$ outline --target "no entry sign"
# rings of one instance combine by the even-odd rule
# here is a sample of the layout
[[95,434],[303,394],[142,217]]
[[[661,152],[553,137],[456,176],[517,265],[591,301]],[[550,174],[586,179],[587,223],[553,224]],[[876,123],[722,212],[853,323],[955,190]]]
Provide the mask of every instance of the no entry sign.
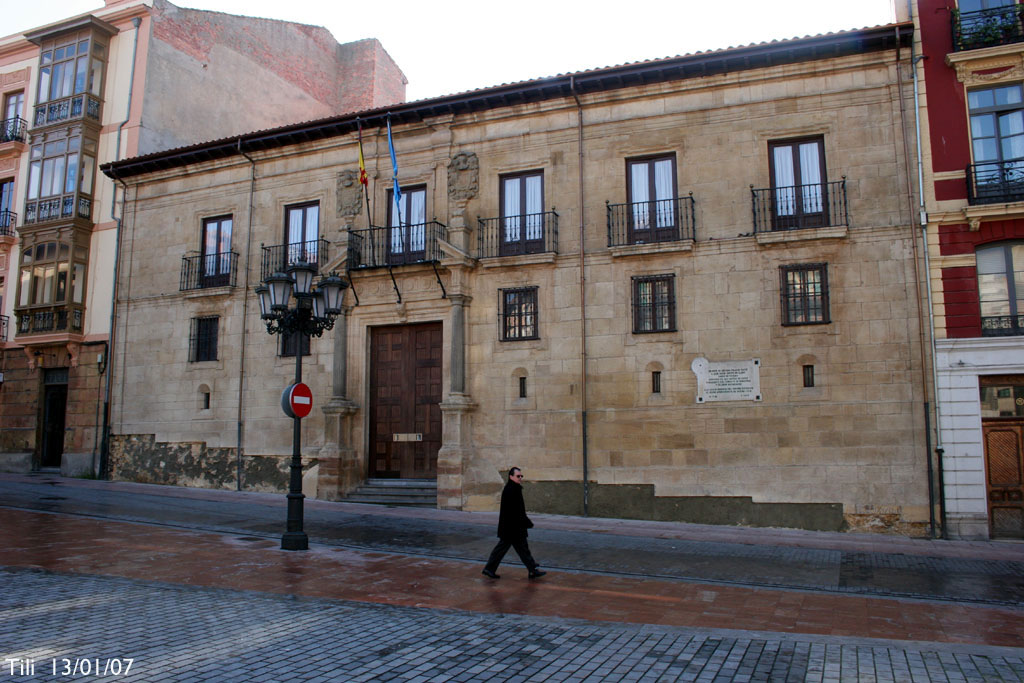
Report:
[[312,394],[310,389],[305,383],[296,383],[287,387],[283,392],[281,402],[283,410],[288,417],[297,418],[304,418],[309,414],[312,408]]

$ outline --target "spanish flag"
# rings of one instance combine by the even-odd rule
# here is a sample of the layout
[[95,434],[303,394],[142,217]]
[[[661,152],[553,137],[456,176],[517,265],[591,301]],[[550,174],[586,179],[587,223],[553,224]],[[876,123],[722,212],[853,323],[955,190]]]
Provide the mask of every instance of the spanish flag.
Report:
[[368,177],[366,172],[363,153],[361,127],[361,123],[357,119],[358,131],[358,150],[359,172],[359,181],[364,188],[364,190],[368,189]]

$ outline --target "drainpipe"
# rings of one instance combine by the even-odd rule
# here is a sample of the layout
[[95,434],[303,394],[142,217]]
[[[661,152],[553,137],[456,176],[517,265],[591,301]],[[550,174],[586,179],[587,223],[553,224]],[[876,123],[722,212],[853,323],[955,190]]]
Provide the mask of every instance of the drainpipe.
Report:
[[[103,437],[100,455],[99,478],[107,478],[109,465],[109,439],[111,382],[114,362],[113,358],[121,240],[122,232],[122,218],[115,215],[117,189],[116,182],[120,182],[123,189],[121,217],[124,216],[127,197],[127,185],[118,178],[114,184],[110,215],[116,224],[115,236],[114,274],[111,298],[111,311],[109,327],[105,380],[105,391],[103,411]],[[131,20],[135,30],[125,119],[118,125],[114,161],[120,160],[122,129],[130,122],[139,35],[142,18],[136,17]]]
[[588,434],[587,411],[587,356],[585,274],[584,170],[583,127],[583,109],[582,104],[576,92],[574,76],[570,76],[570,88],[577,107],[578,153],[578,171],[579,175],[578,192],[578,210],[580,219],[579,230],[579,260],[580,304],[581,314],[580,318],[581,388],[581,422],[583,481],[583,516],[589,516]]
[[248,210],[248,223],[246,241],[246,259],[244,272],[241,344],[239,366],[239,382],[237,424],[237,459],[236,490],[242,491],[243,418],[244,382],[245,354],[246,346],[248,292],[252,247],[254,189],[256,177],[256,162],[242,150],[240,137],[237,142],[238,152],[248,160],[251,165],[251,171]]
[[[913,47],[911,57],[914,93],[915,127],[918,167],[919,215],[925,271],[925,287],[927,298],[934,398],[935,428],[935,450],[938,481],[939,522],[942,539],[948,539],[945,499],[942,436],[941,437],[940,402],[938,395],[937,353],[935,335],[935,324],[931,285],[930,258],[927,237],[927,227],[928,219],[925,205],[922,148],[922,139],[920,123],[920,109],[919,78],[917,70],[917,63],[924,59],[924,55],[915,56]],[[928,462],[929,470],[929,486],[931,491],[933,486],[931,449],[929,444]],[[934,517],[934,492],[930,498],[930,516]],[[907,0],[909,15],[913,19],[913,0]],[[935,536],[933,521],[932,535]]]
[[[928,356],[925,343],[925,313],[921,301],[921,268],[916,229],[911,228],[910,244],[913,250],[913,269],[914,299],[918,304],[918,325],[920,333],[918,337],[921,345],[921,386],[924,391],[925,425],[925,461],[928,474],[928,536],[935,539],[935,477],[932,471],[932,440],[931,411],[928,400]],[[910,153],[906,137],[906,109],[903,103],[903,73],[900,68],[899,29],[896,29],[896,80],[898,89],[900,130],[903,141],[903,157],[906,161],[906,198],[910,216],[914,214],[913,195],[913,185],[911,180]],[[910,70],[916,69],[911,40],[910,57]],[[919,151],[918,160],[919,170],[921,167],[921,155]],[[926,280],[925,289],[929,285]]]

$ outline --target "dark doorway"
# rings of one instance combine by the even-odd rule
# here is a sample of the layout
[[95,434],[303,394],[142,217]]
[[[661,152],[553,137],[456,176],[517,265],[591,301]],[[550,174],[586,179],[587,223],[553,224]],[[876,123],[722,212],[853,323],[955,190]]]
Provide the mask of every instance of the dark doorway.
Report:
[[66,417],[68,369],[64,368],[44,370],[44,387],[42,425],[41,466],[47,468],[60,468],[64,447],[65,417]]
[[437,456],[441,443],[441,417],[439,405],[442,397],[442,325],[437,323],[371,328],[370,401],[370,449],[369,476],[383,478],[437,478]]

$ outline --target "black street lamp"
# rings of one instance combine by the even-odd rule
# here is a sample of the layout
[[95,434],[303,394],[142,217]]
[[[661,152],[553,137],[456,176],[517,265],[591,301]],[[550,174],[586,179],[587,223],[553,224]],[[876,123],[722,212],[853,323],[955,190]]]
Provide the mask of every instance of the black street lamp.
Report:
[[[336,316],[340,314],[344,289],[350,284],[335,274],[322,278],[314,289],[312,280],[317,270],[315,264],[299,262],[288,266],[285,273],[275,272],[254,289],[258,296],[262,318],[269,333],[295,335],[296,363],[294,386],[302,383],[302,335],[321,337],[324,330],[332,329]],[[301,416],[293,415],[293,446],[287,507],[286,531],[282,537],[281,548],[287,550],[308,550],[308,538],[303,529],[303,506],[301,452]],[[296,305],[289,307],[292,296]]]

